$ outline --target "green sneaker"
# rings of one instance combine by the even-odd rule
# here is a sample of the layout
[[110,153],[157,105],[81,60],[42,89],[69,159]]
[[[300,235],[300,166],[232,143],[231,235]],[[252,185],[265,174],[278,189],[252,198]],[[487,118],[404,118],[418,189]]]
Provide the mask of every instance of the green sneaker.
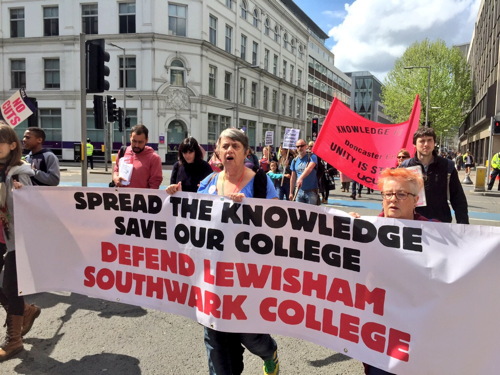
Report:
[[277,355],[277,351],[275,351],[272,359],[264,361],[263,372],[264,370],[264,375],[278,375],[279,373],[279,360]]

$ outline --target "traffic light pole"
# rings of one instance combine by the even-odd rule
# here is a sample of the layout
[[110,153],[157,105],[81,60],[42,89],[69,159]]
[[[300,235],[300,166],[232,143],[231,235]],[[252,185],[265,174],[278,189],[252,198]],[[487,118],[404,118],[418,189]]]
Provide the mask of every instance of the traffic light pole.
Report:
[[86,51],[85,34],[80,33],[80,71],[81,109],[81,170],[82,186],[87,186],[87,162],[86,147],[87,129],[86,106]]

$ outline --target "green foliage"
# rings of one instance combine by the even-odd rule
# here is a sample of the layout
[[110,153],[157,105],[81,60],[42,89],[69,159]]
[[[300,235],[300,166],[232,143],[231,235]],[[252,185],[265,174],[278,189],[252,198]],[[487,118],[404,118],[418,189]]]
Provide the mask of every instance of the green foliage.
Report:
[[[420,120],[422,125],[425,121],[425,115],[427,99],[428,77],[429,68],[421,68],[405,69],[405,67],[431,67],[430,84],[430,99],[429,118],[430,126],[434,128],[438,136],[449,130],[448,136],[454,135],[462,123],[470,107],[473,92],[470,69],[465,58],[459,49],[452,47],[448,48],[443,40],[431,42],[427,39],[421,42],[417,42],[408,47],[402,57],[396,60],[394,69],[387,74],[382,91],[382,102],[385,106],[385,113],[391,117],[397,123],[405,121],[409,118],[410,112],[416,95],[419,94],[422,105]],[[435,109],[431,107],[441,107]]]

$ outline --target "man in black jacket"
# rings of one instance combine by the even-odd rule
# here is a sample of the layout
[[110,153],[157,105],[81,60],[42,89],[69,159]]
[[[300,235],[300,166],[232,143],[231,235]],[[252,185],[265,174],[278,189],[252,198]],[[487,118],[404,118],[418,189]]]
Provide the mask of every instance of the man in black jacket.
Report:
[[424,177],[425,196],[426,200],[426,206],[416,208],[416,212],[424,216],[429,219],[436,219],[442,222],[452,223],[452,216],[448,201],[449,200],[455,212],[456,223],[469,224],[468,209],[467,200],[459,179],[458,174],[452,161],[445,158],[440,157],[435,150],[436,135],[433,128],[421,127],[415,133],[413,137],[413,143],[416,148],[416,153],[414,157],[403,162],[402,167],[420,166]]

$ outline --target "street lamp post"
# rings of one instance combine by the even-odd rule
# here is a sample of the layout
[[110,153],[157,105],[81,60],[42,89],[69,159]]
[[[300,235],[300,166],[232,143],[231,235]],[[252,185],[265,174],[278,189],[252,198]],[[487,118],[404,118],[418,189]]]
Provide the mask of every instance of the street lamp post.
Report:
[[429,127],[429,118],[430,98],[430,84],[431,70],[431,66],[410,66],[408,67],[403,68],[406,69],[427,69],[428,71],[427,93],[426,110],[426,119],[425,126]]
[[[113,43],[109,43],[109,45],[113,46],[121,50],[122,50],[123,54],[123,63],[122,61],[123,67],[122,75],[123,85],[123,121],[125,121],[126,117],[126,71],[125,67],[126,63],[126,49],[117,45]],[[122,145],[126,146],[126,131],[123,123],[122,144]]]
[[240,69],[246,69],[244,68],[253,69],[259,68],[259,65],[253,65],[247,66],[239,65],[237,66],[236,67],[236,83],[235,87],[236,89],[236,93],[235,97],[236,99],[236,103],[235,107],[236,115],[235,117],[236,121],[235,127],[239,129],[239,108],[240,94],[239,96],[240,88],[240,75],[239,73]]

